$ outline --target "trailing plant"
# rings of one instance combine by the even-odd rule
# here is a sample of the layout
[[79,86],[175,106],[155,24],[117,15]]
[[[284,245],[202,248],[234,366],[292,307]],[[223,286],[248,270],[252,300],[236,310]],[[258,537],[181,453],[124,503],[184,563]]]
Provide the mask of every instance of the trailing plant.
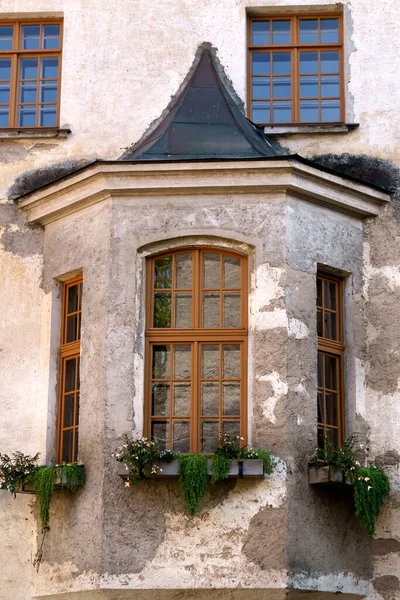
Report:
[[216,453],[212,458],[211,464],[212,474],[211,479],[211,483],[214,484],[218,481],[229,477],[230,464],[230,459],[224,455]]
[[[346,476],[350,476],[350,472],[360,463],[356,460],[356,454],[354,447],[356,443],[356,437],[353,435],[344,440],[340,446],[336,446],[327,438],[325,448],[316,447],[314,454],[311,460],[311,464],[317,469],[324,466],[331,466],[345,470]],[[360,447],[361,451],[363,448],[361,445]]]
[[51,502],[54,489],[56,468],[53,466],[44,466],[36,469],[32,477],[35,492],[39,498],[40,512],[40,517],[42,529],[43,531],[48,527]]
[[17,491],[19,491],[28,480],[37,467],[39,453],[34,456],[25,455],[21,452],[15,452],[11,457],[6,454],[0,454],[0,489],[10,491],[15,497]]
[[184,501],[186,502],[190,515],[194,516],[197,510],[200,500],[205,494],[207,482],[207,456],[200,454],[188,454],[180,457],[179,462],[180,483]]
[[178,454],[169,450],[161,450],[157,443],[145,437],[138,440],[129,440],[128,436],[124,433],[123,440],[123,445],[115,451],[112,455],[117,461],[125,463],[125,467],[127,472],[127,479],[126,483],[128,488],[131,481],[136,483],[152,474],[162,471],[160,466],[160,462],[170,462],[178,457]]

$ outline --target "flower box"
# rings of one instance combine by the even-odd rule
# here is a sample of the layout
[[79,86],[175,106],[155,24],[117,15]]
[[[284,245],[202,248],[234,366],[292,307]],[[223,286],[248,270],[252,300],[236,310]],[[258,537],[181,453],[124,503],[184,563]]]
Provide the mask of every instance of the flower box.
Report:
[[[54,487],[55,490],[63,489],[67,489],[67,479],[65,471],[61,467],[57,473],[55,480]],[[19,487],[16,489],[16,493],[21,494],[35,494],[34,487],[33,483],[29,479],[24,483],[20,483]],[[77,485],[83,485],[82,483]]]
[[345,470],[330,466],[324,466],[317,468],[311,464],[309,467],[309,485],[334,485],[339,486],[348,485],[352,485],[351,479],[345,476]]
[[[243,459],[241,460],[234,460],[230,461],[229,477],[237,477],[241,478],[248,477],[264,477],[264,468],[262,459]],[[179,477],[179,460],[174,460],[168,463],[164,462],[159,464],[161,470],[156,473],[158,474],[153,474],[148,478],[175,477]],[[117,468],[117,472],[120,477],[125,478],[127,477],[127,471],[124,463],[118,463]],[[212,475],[211,459],[207,461],[208,474]]]

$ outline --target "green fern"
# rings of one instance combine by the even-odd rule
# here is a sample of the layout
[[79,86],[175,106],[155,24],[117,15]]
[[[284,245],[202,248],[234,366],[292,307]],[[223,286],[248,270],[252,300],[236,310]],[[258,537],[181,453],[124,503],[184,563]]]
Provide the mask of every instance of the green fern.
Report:
[[190,516],[194,516],[198,508],[201,499],[205,494],[207,482],[207,456],[196,454],[189,454],[180,457],[179,462],[180,484],[184,500],[188,508]]

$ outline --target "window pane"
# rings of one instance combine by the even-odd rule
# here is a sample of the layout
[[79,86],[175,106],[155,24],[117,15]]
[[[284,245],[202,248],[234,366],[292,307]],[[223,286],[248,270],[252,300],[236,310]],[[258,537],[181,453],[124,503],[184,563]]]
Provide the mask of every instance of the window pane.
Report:
[[240,260],[241,259],[229,256],[223,256],[223,288],[240,288]]
[[321,52],[321,73],[339,73],[339,51],[333,51],[331,52]]
[[222,346],[223,366],[223,379],[231,379],[240,378],[240,358],[241,360],[240,351],[240,345],[236,344],[225,344]]
[[203,382],[201,385],[201,411],[202,415],[219,415],[219,383]]
[[253,99],[266,99],[270,98],[270,77],[253,77],[252,82],[252,95]]
[[290,53],[282,52],[273,52],[273,74],[279,75],[282,74],[291,74],[291,57]]
[[173,414],[176,416],[190,416],[191,392],[191,387],[189,383],[173,383]]
[[57,79],[58,75],[58,58],[54,57],[50,58],[43,58],[41,61],[41,79]]
[[203,327],[220,327],[220,297],[219,293],[207,292],[209,293],[203,293]]
[[318,44],[318,19],[305,19],[300,21],[300,44]]
[[273,44],[291,44],[290,27],[291,23],[289,19],[288,21],[272,21],[272,32]]
[[183,293],[175,293],[175,327],[180,328],[188,328],[192,327],[192,295]]
[[0,85],[0,104],[8,104],[10,99],[10,87],[7,85]]
[[240,292],[223,292],[223,312],[224,314],[223,319],[224,323],[224,327],[240,327],[241,321],[241,316],[240,312],[241,304]]
[[221,255],[214,253],[203,253],[203,288],[220,288],[220,261]]
[[324,448],[325,446],[325,437],[323,428],[318,428],[318,447],[320,448]]
[[317,309],[317,335],[319,336],[323,336],[322,316],[322,311],[321,309]]
[[73,430],[67,430],[62,433],[62,462],[70,463],[73,459],[72,454],[73,434]]
[[340,121],[340,104],[339,100],[322,100],[322,121],[327,122],[336,122]]
[[56,49],[60,47],[60,25],[43,25],[43,45],[44,49]]
[[259,45],[261,44],[266,45],[270,44],[270,21],[252,21],[252,45]]
[[326,423],[329,425],[333,425],[338,426],[338,396],[336,393],[326,392]]
[[39,49],[40,45],[40,25],[28,26],[22,26],[22,49]]
[[330,76],[321,76],[321,98],[332,97],[340,97],[339,76],[337,75]]
[[73,342],[77,340],[77,325],[78,319],[76,314],[71,316],[70,315],[67,319],[66,338],[66,343],[68,343]]
[[172,258],[170,255],[169,257],[159,258],[155,260],[155,276],[154,287],[157,289],[167,289],[172,288]]
[[64,409],[63,428],[74,426],[74,402],[75,394],[69,394],[64,397]]
[[8,118],[9,114],[8,109],[5,109],[1,108],[0,111],[0,127],[7,127],[8,125]]
[[252,120],[256,123],[270,123],[270,104],[266,102],[252,102]]
[[273,80],[273,99],[286,98],[291,98],[291,77],[274,77]]
[[11,60],[9,59],[1,59],[0,62],[0,80],[9,80],[11,75]]
[[223,424],[223,434],[229,433],[231,438],[236,438],[234,437],[240,436],[240,424],[239,420],[229,421],[224,419]]
[[325,388],[328,389],[337,391],[337,374],[338,359],[335,357],[329,355],[325,355]]
[[173,421],[173,450],[177,452],[186,453],[190,452],[190,421]]
[[151,435],[152,439],[163,449],[169,448],[169,423],[166,421],[152,421]]
[[192,289],[192,253],[187,254],[178,254],[175,259],[176,279],[175,287],[183,289]]
[[56,105],[52,106],[41,107],[40,110],[40,118],[39,122],[40,126],[47,127],[55,126],[56,124]]
[[253,75],[266,75],[270,74],[270,52],[264,53],[254,52],[252,55],[252,71]]
[[152,383],[152,415],[161,416],[169,414],[170,384]]
[[13,48],[13,26],[1,26],[0,29],[0,50],[12,50]]
[[300,79],[300,98],[318,98],[318,76],[302,76]]
[[335,43],[339,43],[339,32],[338,19],[321,19],[321,44]]
[[70,392],[75,390],[76,372],[76,358],[71,358],[73,359],[66,360],[65,369],[65,373],[64,392]]
[[240,383],[223,383],[222,386],[223,411],[223,415],[240,415]]
[[336,326],[337,322],[336,318],[336,314],[334,313],[325,312],[324,315],[325,329],[325,333],[324,337],[328,338],[330,340],[336,340],[337,338]]
[[167,328],[171,327],[171,293],[154,293],[154,328]]
[[292,121],[291,103],[290,101],[284,101],[280,102],[273,102],[273,121],[276,123],[280,123],[278,122],[285,123]]
[[334,447],[338,446],[338,430],[334,429],[327,428],[326,431],[326,435],[327,441],[329,441],[331,445],[336,446]]
[[318,421],[319,423],[323,423],[325,422],[324,417],[323,398],[323,392],[318,390],[317,395],[317,399],[318,417]]
[[170,379],[170,346],[164,345],[154,345],[152,349],[152,353],[153,357],[152,362],[152,375],[153,379]]
[[78,310],[78,285],[73,285],[68,287],[68,295],[67,312],[68,314],[79,311]]
[[323,361],[324,355],[320,353],[318,353],[318,387],[324,387],[323,372]]
[[329,309],[336,310],[336,297],[337,287],[336,283],[328,281],[324,281],[324,307]]
[[207,379],[219,379],[219,345],[202,345],[201,348],[202,374],[202,378]]
[[20,85],[20,103],[36,103],[36,94],[37,88],[36,83],[30,82],[22,82]]
[[219,425],[218,421],[202,421],[201,451],[201,452],[206,453],[213,453],[218,446],[219,436]]
[[322,280],[318,278],[317,281],[317,306],[321,306],[322,308]]
[[37,79],[38,73],[38,58],[22,58],[20,62],[20,79]]
[[300,52],[300,74],[318,74],[318,52]]
[[173,349],[174,355],[174,379],[191,379],[191,346],[187,345],[174,345]]
[[310,100],[302,100],[300,103],[300,122],[319,122],[319,108],[318,101]]
[[42,83],[41,86],[40,102],[47,102],[45,103],[53,102],[53,103],[57,102],[57,84],[53,83]]

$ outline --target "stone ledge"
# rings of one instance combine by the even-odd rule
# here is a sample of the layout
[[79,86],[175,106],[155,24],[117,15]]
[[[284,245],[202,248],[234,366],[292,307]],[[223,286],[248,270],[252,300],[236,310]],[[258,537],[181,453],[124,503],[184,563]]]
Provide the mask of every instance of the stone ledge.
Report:
[[21,139],[37,139],[60,138],[67,138],[71,131],[70,129],[60,128],[9,128],[5,129],[0,129],[0,140]]
[[269,126],[264,127],[264,131],[265,135],[272,136],[305,135],[316,134],[320,135],[323,134],[346,134],[359,127],[359,124],[353,123],[351,124],[325,124],[307,125]]

